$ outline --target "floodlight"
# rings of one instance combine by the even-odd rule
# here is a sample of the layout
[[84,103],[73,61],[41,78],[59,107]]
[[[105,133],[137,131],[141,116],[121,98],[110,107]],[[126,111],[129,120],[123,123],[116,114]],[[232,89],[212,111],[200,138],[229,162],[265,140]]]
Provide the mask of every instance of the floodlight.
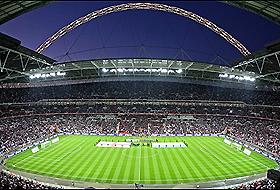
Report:
[[106,73],[107,71],[108,73],[108,69],[104,68],[102,68],[102,72]]
[[34,75],[36,79],[37,78],[40,78],[41,76],[41,74],[39,73]]
[[183,72],[183,70],[181,69],[179,69],[175,71],[179,74]]
[[123,72],[123,69],[122,68],[118,68],[117,71],[119,72]]
[[246,80],[250,80],[250,77],[248,76],[244,76],[245,81]]
[[230,80],[231,79],[235,77],[235,75],[229,75]]
[[56,76],[56,75],[55,71],[54,73],[50,73],[50,76]]
[[169,71],[167,69],[163,69],[162,68],[161,73],[167,73]]
[[255,81],[255,78],[250,78],[250,81],[253,82]]

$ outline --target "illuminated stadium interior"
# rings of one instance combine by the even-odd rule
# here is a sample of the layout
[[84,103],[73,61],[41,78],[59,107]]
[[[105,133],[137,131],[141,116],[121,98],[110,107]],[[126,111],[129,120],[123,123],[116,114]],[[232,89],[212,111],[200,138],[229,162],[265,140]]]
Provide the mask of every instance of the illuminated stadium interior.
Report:
[[177,188],[270,189],[278,189],[280,181],[279,165],[280,161],[280,41],[280,4],[274,1],[259,1],[179,2],[171,1],[142,3],[113,2],[2,1],[0,5],[0,172],[0,189],[65,189],[69,188],[92,189],[98,188],[105,189]]

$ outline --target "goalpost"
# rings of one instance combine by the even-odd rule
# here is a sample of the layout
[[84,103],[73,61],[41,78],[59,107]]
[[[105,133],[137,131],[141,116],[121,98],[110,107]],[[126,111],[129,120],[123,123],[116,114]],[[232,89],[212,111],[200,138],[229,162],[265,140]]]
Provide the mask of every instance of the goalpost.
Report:
[[51,141],[45,141],[47,142],[43,142],[41,145],[41,149],[44,149],[50,145],[51,145]]
[[240,151],[242,150],[242,145],[239,144],[234,142],[235,143],[231,143],[231,146],[235,148]]

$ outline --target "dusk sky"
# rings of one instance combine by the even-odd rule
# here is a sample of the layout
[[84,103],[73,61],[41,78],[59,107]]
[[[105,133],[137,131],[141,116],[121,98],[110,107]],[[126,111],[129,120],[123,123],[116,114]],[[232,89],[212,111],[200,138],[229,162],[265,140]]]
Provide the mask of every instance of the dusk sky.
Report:
[[[209,29],[201,25],[190,19],[173,14],[159,11],[143,10],[131,10],[111,14],[95,19],[81,26],[67,34],[56,42],[42,53],[55,59],[60,62],[74,60],[78,60],[121,57],[121,58],[134,57],[162,58],[179,59],[189,59],[199,61],[211,62],[218,55],[225,61],[220,64],[229,64],[233,61],[241,58],[242,54],[235,48],[221,37]],[[149,2],[161,3],[179,7],[197,14],[211,21],[226,31],[241,42],[249,51],[254,52],[265,48],[265,45],[280,40],[280,26],[259,15],[229,5],[221,2],[185,1],[151,1]],[[34,10],[5,23],[0,26],[0,31],[22,41],[22,45],[35,50],[46,39],[62,27],[76,19],[89,13],[108,6],[126,3],[125,1],[90,1],[78,2],[73,1],[69,2],[54,2],[46,6]],[[183,49],[179,52],[177,49]],[[68,56],[64,55],[68,52]]]

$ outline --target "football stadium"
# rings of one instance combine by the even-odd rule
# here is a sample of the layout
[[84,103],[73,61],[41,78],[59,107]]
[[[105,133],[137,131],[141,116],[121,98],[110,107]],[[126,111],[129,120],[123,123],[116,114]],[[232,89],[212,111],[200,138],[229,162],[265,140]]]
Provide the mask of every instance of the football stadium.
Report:
[[203,2],[185,1],[142,2],[100,1],[65,2],[57,1],[0,1],[0,183],[0,189],[181,189],[278,189],[280,185],[280,40],[280,4],[276,1],[207,1]]

